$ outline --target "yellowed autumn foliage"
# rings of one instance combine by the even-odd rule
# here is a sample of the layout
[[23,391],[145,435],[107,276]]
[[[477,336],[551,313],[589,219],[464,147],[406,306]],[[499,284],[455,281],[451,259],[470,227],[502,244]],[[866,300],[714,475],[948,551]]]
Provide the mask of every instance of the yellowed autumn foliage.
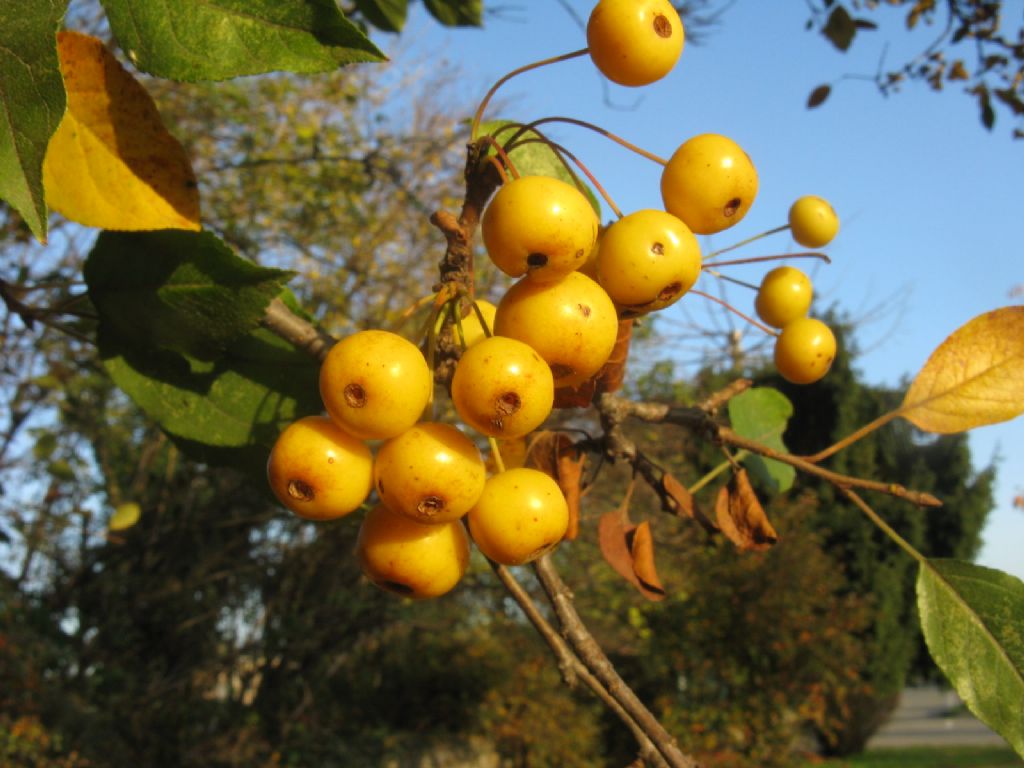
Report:
[[127,72],[97,38],[71,31],[58,34],[58,53],[67,96],[67,107],[64,117],[50,141],[42,169],[47,204],[72,220],[88,226],[114,230],[200,229],[199,196],[195,176],[182,146],[165,128],[156,107],[146,90]]
[[932,354],[907,391],[898,414],[922,430],[938,433],[953,433],[1014,418],[1024,412],[1024,306],[1012,306],[995,310],[974,318],[950,335]]
[[108,523],[108,527],[110,531],[121,531],[130,528],[136,524],[141,516],[141,508],[139,504],[135,502],[127,502],[119,505],[115,510]]

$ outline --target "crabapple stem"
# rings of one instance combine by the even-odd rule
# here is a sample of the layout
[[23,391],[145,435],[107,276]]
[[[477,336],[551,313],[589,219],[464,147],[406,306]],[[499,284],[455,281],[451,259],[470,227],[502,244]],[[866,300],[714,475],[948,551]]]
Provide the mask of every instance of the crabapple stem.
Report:
[[[806,252],[797,252],[776,254],[715,262],[705,262],[704,267],[717,267],[757,263],[782,260],[786,259],[809,258],[819,259],[831,265],[831,259],[824,253],[813,251]],[[706,258],[709,258],[731,249],[731,248],[709,254]]]
[[715,277],[722,280],[738,285],[751,289],[755,291],[759,290],[758,286],[745,281],[730,277],[722,274],[716,270],[707,267],[703,267],[703,270]]
[[489,436],[488,441],[492,456],[499,474],[505,471],[505,466],[500,451],[496,438]]
[[497,162],[494,157],[489,155],[487,159],[495,165],[503,184],[507,183],[508,179],[504,169],[507,168],[512,177],[517,179],[520,175],[514,164],[504,149],[494,136],[486,136],[481,138],[481,141],[494,148],[495,152],[501,159],[501,163]]
[[711,257],[725,253],[769,236],[790,229],[789,223],[765,231],[740,241],[734,244],[714,252],[707,256]]
[[557,56],[544,59],[522,66],[511,71],[495,82],[486,94],[475,112],[471,125],[471,140],[475,140],[477,135],[482,117],[488,104],[498,89],[507,81],[520,74],[545,66],[583,56],[589,54],[589,48],[584,48],[579,50]]
[[667,164],[667,160],[646,150],[607,130],[587,121],[573,118],[558,116],[553,116],[534,121],[526,125],[527,129],[534,130],[536,126],[546,123],[557,122],[566,123],[586,128],[603,136],[639,155],[663,166]]
[[813,455],[802,457],[805,462],[816,464],[831,456],[896,418],[900,415],[900,408],[888,412],[861,427],[832,445]]
[[566,165],[563,154],[571,160],[587,178],[613,211],[617,218],[622,218],[623,214],[612,198],[588,168],[570,151],[563,146],[544,137],[536,139],[530,138],[522,140],[521,144],[530,143],[543,143],[550,147]]
[[779,335],[778,331],[767,326],[740,311],[727,302],[698,289],[691,289],[689,293],[701,296],[726,308],[746,321],[770,335],[775,336]]

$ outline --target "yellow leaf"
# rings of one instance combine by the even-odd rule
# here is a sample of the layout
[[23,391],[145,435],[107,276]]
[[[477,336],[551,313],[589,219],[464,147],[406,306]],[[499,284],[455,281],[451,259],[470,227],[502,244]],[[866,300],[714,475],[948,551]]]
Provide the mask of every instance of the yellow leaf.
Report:
[[164,126],[152,98],[96,38],[73,32],[61,32],[58,36],[58,52],[67,95],[67,110],[48,146],[43,168],[46,203],[73,221],[93,227],[126,231],[162,229],[199,229],[199,197],[195,176],[183,148]]
[[898,414],[922,430],[938,433],[953,433],[1014,418],[1024,412],[1024,306],[1012,306],[995,310],[974,318],[948,337],[932,354],[906,394]]
[[141,509],[138,503],[132,502],[127,502],[118,506],[108,522],[108,527],[110,531],[120,531],[125,530],[135,525],[139,520],[141,513]]

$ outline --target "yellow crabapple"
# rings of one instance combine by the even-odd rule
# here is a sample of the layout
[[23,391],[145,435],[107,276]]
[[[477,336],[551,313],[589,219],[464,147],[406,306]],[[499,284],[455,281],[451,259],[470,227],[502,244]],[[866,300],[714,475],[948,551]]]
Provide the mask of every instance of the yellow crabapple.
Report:
[[634,212],[615,222],[603,232],[599,241],[597,266],[599,282],[620,310],[620,317],[633,317],[667,307],[683,296],[695,283],[701,271],[701,255],[698,241],[687,225],[677,217],[664,211],[647,209]]
[[328,413],[339,425],[356,436],[365,439],[385,439],[400,434],[419,420],[432,392],[433,378],[424,356],[416,346],[402,336],[384,330],[363,330],[346,337],[333,346],[321,366],[319,382],[321,396]]
[[830,328],[817,318],[802,317],[794,320],[784,326],[776,339],[774,349],[774,360],[777,371],[787,380],[796,384],[809,384],[820,380],[830,368],[836,353],[836,339]]
[[671,71],[681,54],[685,40],[684,26],[677,12],[669,0],[600,0],[591,12],[587,26],[588,49],[595,66],[609,79],[619,84],[634,87],[646,85],[659,80]]
[[313,520],[330,520],[349,514],[361,505],[372,489],[372,455],[370,449],[360,440],[339,427],[329,418],[322,416],[307,416],[292,423],[279,435],[270,453],[267,466],[268,481],[275,495],[283,505],[301,517]]
[[833,208],[825,199],[811,195],[801,197],[794,202],[789,210],[788,219],[792,234],[797,243],[808,248],[819,248],[829,244],[839,231],[839,219]]
[[420,422],[401,434],[386,441],[378,448],[373,468],[373,481],[381,501],[394,511],[426,525],[460,519],[476,501],[482,490],[486,477],[486,469],[479,451],[474,442],[453,425],[436,422]]
[[501,271],[513,277],[528,275],[536,281],[551,281],[575,270],[584,263],[597,237],[599,220],[587,197],[574,186],[555,178],[544,176],[524,176],[504,184],[493,197],[482,215],[481,230],[484,244],[490,258]]
[[755,302],[755,308],[758,315],[765,323],[777,328],[781,328],[793,320],[806,315],[810,307],[813,296],[813,287],[810,278],[799,269],[789,266],[780,266],[765,274],[759,287]]
[[549,366],[531,346],[516,339],[500,336],[493,336],[466,350],[458,362],[452,379],[451,390],[453,405],[462,420],[482,434],[493,437],[511,438],[524,436],[538,427],[546,420],[552,409],[554,394],[553,376]]
[[431,525],[419,523],[390,509],[385,504],[379,504],[368,511],[361,524],[357,539],[356,550],[360,565],[367,578],[381,588],[403,596],[419,599],[437,597],[451,590],[466,572],[470,554],[469,541],[464,525],[459,521]]
[[661,193],[666,210],[684,221],[695,234],[710,234],[721,231],[736,224],[746,215],[756,196],[758,189],[758,178],[756,170],[748,155],[730,138],[718,134],[709,133],[696,136],[683,143],[670,158],[663,170],[661,178]]
[[529,468],[508,469],[489,478],[480,498],[467,517],[471,537],[482,553],[490,559],[504,565],[521,565],[532,561],[555,548],[565,535],[569,520],[568,504],[556,481],[541,471]]
[[597,373],[610,356],[617,337],[618,320],[614,304],[602,287],[582,273],[574,272],[555,282],[538,283],[525,278],[514,284],[499,302],[495,320],[495,334],[517,339],[533,348],[550,366],[556,387],[576,386]]

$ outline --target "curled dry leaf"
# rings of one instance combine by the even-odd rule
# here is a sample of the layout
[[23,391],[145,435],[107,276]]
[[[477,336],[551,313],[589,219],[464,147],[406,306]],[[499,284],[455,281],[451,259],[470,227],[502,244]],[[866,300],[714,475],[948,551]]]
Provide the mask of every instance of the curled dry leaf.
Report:
[[638,589],[647,600],[657,601],[665,598],[665,592],[655,571],[653,542],[648,521],[635,526],[629,519],[629,504],[635,481],[631,481],[624,498],[618,508],[602,515],[599,521],[598,536],[600,549],[605,559],[617,573]]
[[542,431],[530,442],[525,459],[527,465],[539,469],[554,478],[566,499],[569,509],[569,524],[564,538],[568,540],[577,538],[579,527],[579,514],[582,491],[581,487],[585,455],[577,451],[570,437],[562,432]]
[[716,513],[718,526],[726,537],[742,550],[764,550],[776,543],[778,537],[755,494],[745,470],[740,468],[734,474],[729,483],[720,489],[716,502]]
[[672,512],[678,516],[695,520],[709,532],[718,531],[718,526],[704,514],[687,488],[669,473],[665,473],[662,479],[660,496]]
[[199,198],[197,182],[184,149],[165,128],[153,100],[143,87],[124,69],[98,38],[67,31],[59,33],[57,48],[67,96],[67,110],[49,143],[42,170],[47,203],[70,219],[84,225],[112,230],[131,231],[166,229],[199,230]]
[[932,354],[911,385],[898,412],[904,418],[922,430],[938,433],[953,433],[1014,418],[1024,412],[1024,306],[1011,306],[988,312],[972,319],[947,338]]

